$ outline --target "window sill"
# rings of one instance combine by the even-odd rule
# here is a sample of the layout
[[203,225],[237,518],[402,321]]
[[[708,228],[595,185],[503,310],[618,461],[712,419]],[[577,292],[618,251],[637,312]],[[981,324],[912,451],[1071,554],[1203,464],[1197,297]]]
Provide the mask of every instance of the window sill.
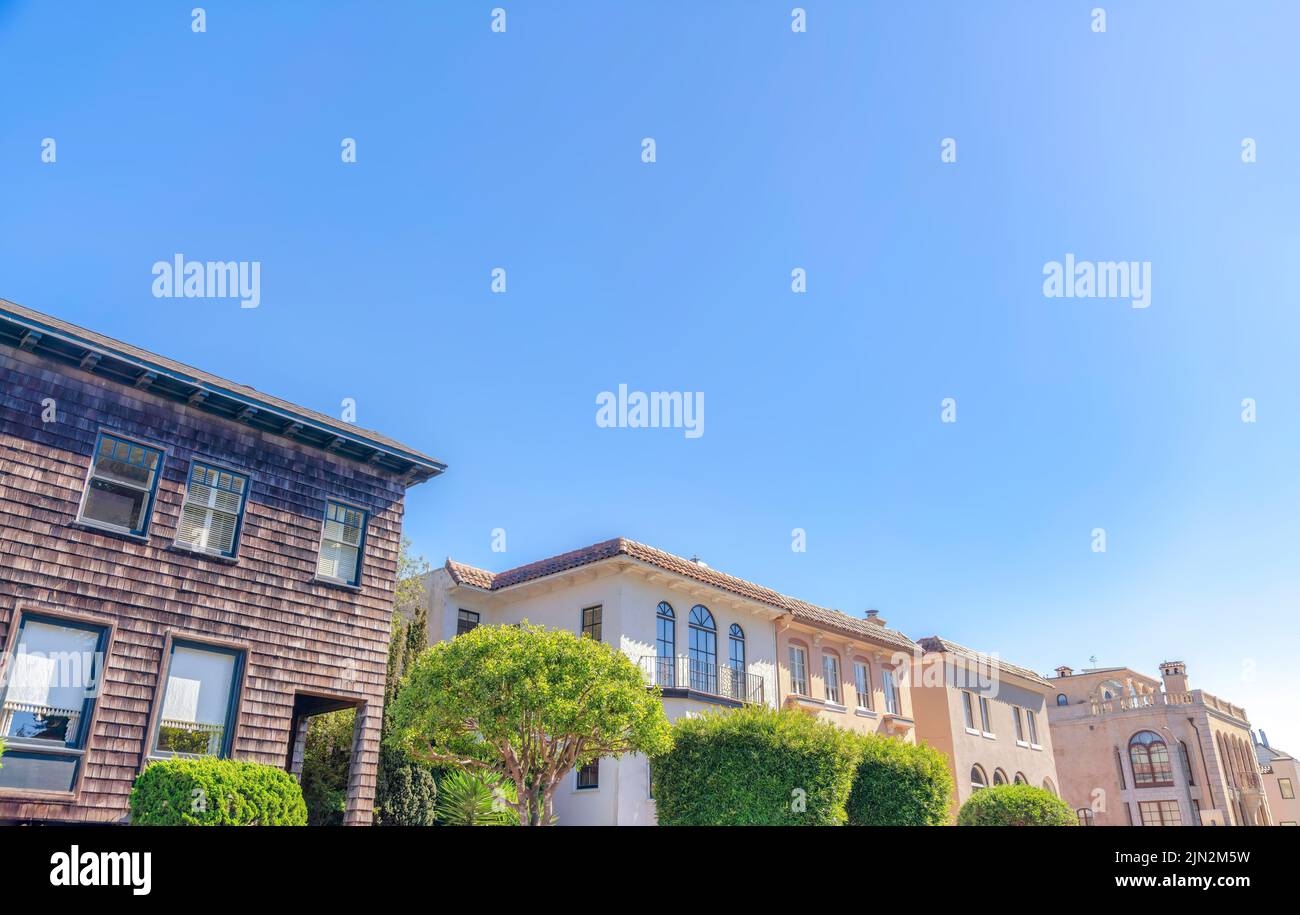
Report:
[[69,527],[99,534],[107,535],[142,544],[148,544],[150,540],[148,533],[136,534],[124,529],[85,520],[78,519],[68,523]]
[[872,710],[863,708],[855,708],[855,714],[860,716],[872,718],[877,718],[878,716],[876,712]]
[[987,739],[996,740],[996,735],[992,733],[988,732],[982,732],[982,736]]
[[171,552],[208,560],[228,565],[237,565],[239,561],[238,556],[226,556],[222,554],[197,549],[178,544],[172,544],[166,548],[168,552]]
[[53,792],[21,789],[15,788],[0,788],[0,800],[15,802],[25,802],[49,804],[75,804],[77,797],[76,792]]
[[1026,741],[1017,738],[1016,742],[1016,746],[1020,748],[1029,748],[1030,744]]
[[836,712],[843,713],[848,711],[847,706],[843,705],[832,700],[825,700],[822,705],[826,710]]
[[358,593],[362,591],[362,587],[356,584],[352,584],[341,580],[319,576],[315,576],[312,580],[316,584],[347,591]]
[[968,735],[975,736],[980,736],[981,732],[978,730],[970,727],[966,727],[965,731]]
[[1043,746],[1036,744],[1030,744],[1030,749],[1037,751],[1043,751]]

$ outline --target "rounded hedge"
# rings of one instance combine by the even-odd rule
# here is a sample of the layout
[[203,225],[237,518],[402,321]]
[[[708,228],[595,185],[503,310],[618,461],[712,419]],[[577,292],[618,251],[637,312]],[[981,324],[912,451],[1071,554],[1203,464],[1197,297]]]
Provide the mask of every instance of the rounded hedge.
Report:
[[130,796],[130,820],[133,825],[274,825],[301,826],[307,824],[307,812],[300,786],[288,773],[273,766],[208,757],[195,758],[176,758],[152,763],[137,777]]
[[946,825],[949,821],[953,782],[944,754],[926,744],[915,745],[878,735],[860,737],[860,757],[847,803],[848,823],[857,826],[927,826]]
[[957,817],[957,826],[1077,826],[1075,814],[1065,802],[1047,790],[1027,785],[1000,785],[977,790],[962,806]]
[[652,761],[653,789],[659,825],[841,825],[846,819],[845,808],[859,751],[855,736],[800,711],[748,707],[737,710],[678,720],[673,727],[674,748]]
[[428,764],[412,760],[394,750],[382,749],[377,779],[374,824],[378,826],[431,826],[435,824],[435,812],[438,793],[437,770]]

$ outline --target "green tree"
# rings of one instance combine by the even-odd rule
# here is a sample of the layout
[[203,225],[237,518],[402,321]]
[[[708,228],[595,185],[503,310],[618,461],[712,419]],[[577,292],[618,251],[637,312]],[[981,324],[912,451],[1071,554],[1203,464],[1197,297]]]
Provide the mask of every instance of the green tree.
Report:
[[657,756],[670,747],[670,728],[658,694],[631,660],[611,646],[568,632],[533,626],[525,622],[517,626],[484,626],[428,649],[414,661],[394,701],[390,721],[389,745],[427,762],[498,775],[516,785],[518,798],[513,804],[523,825],[548,825],[553,819],[553,795],[568,772],[593,760],[636,752]]
[[896,739],[873,734],[860,738],[861,754],[847,806],[849,825],[872,826],[923,826],[946,825],[949,820],[949,806],[953,789],[953,781],[943,754],[930,746],[906,744]]
[[672,750],[653,759],[654,794],[659,825],[842,825],[846,820],[845,808],[860,750],[856,735],[796,710],[776,710],[762,705],[679,720],[674,724]]
[[958,826],[1077,826],[1075,814],[1065,802],[1047,790],[1027,785],[1000,785],[977,790],[961,807],[956,820]]
[[513,785],[496,774],[488,772],[476,773],[462,770],[448,773],[442,781],[436,804],[436,820],[442,826],[495,826],[518,825],[517,794]]
[[308,825],[342,825],[345,811],[355,717],[355,709],[344,709],[334,712],[316,715],[309,719],[301,779],[302,792],[308,811]]
[[438,795],[438,785],[434,768],[424,763],[408,759],[404,754],[384,747],[381,751],[378,772],[374,823],[378,826],[430,826],[435,824],[435,806]]

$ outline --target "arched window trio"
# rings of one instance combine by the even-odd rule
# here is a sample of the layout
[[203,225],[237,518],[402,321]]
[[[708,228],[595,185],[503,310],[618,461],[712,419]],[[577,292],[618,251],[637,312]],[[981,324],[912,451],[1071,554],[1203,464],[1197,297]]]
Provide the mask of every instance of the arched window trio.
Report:
[[676,648],[676,614],[670,603],[659,602],[656,613],[656,682],[662,686],[672,687],[683,685],[692,690],[713,695],[728,694],[737,699],[745,700],[746,669],[747,661],[745,632],[739,624],[729,625],[725,678],[720,677],[716,622],[710,610],[702,604],[693,605],[688,615],[688,638],[685,676],[678,678]]

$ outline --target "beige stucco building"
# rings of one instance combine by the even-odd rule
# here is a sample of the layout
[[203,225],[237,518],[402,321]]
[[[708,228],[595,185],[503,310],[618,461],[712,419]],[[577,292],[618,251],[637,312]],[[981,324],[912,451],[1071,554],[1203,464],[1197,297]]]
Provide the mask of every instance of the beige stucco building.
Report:
[[935,636],[918,641],[923,650],[918,671],[910,683],[918,739],[945,753],[954,782],[953,815],[976,790],[996,784],[1028,784],[1057,793],[1059,784],[1050,731],[1045,714],[1050,682],[1034,672]]
[[1161,680],[1121,667],[1084,670],[1078,674],[1063,666],[1051,680],[1053,699],[1047,711],[1063,796],[1080,814],[1080,819],[1094,825],[1258,825],[1272,822],[1252,743],[1250,724],[1244,709],[1201,690],[1189,689],[1185,663],[1174,661],[1161,664]]
[[[615,539],[498,573],[449,560],[424,580],[430,641],[447,640],[478,625],[528,622],[581,633],[612,645],[632,659],[661,691],[669,720],[747,704],[792,705],[847,728],[912,738],[911,703],[905,683],[896,678],[895,665],[908,658],[915,647],[907,637],[885,627],[882,621],[858,619],[787,596],[688,559],[622,538]],[[573,773],[556,795],[554,810],[561,825],[653,825],[656,821],[649,763],[633,753],[620,759],[604,759]],[[798,669],[791,672],[791,658],[801,658]]]
[[1265,732],[1261,729],[1254,749],[1260,768],[1260,774],[1273,823],[1282,826],[1295,826],[1300,824],[1300,801],[1297,797],[1297,789],[1300,785],[1300,774],[1297,770],[1297,761],[1291,754],[1269,745]]

